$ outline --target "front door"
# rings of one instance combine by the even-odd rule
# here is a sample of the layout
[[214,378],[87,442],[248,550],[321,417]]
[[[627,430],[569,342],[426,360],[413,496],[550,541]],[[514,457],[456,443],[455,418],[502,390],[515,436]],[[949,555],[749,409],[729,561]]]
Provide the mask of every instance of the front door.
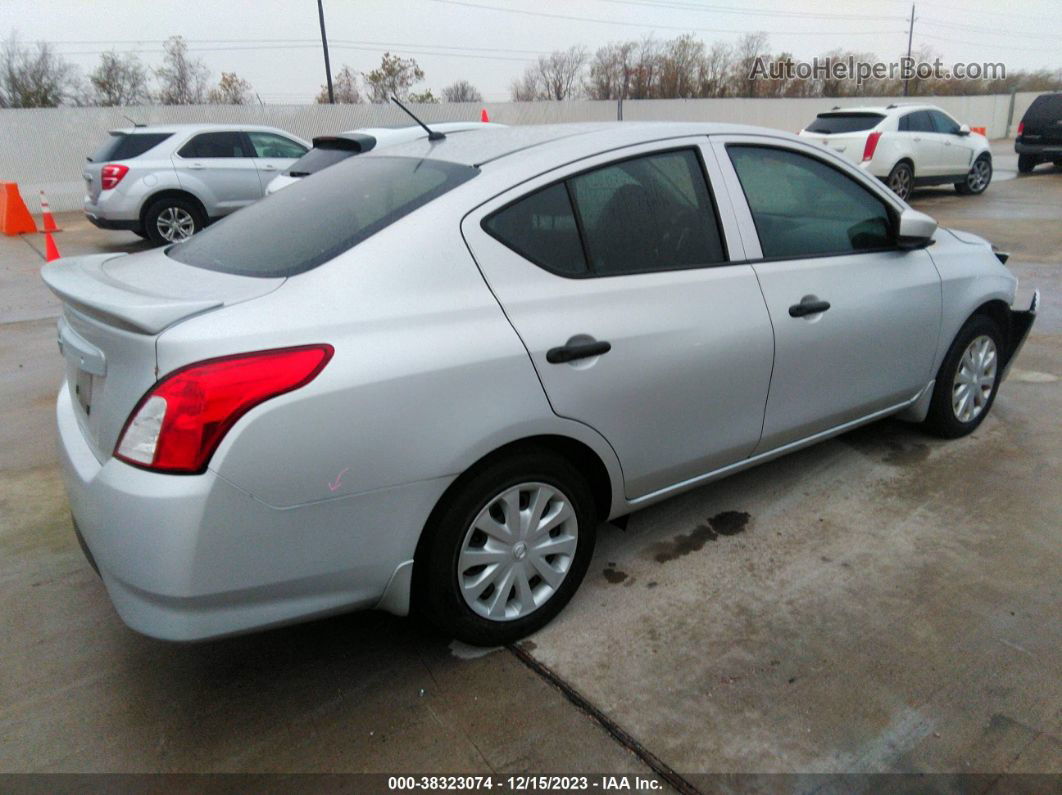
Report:
[[727,198],[722,197],[722,222],[709,187],[717,170],[713,154],[701,138],[665,142],[589,158],[526,183],[467,216],[461,227],[477,264],[524,343],[555,413],[593,426],[614,447],[623,468],[627,497],[634,499],[747,457],[759,439],[772,362],[773,342],[770,320],[752,267],[744,259]]
[[914,398],[931,378],[941,319],[941,286],[938,274],[927,250],[900,251],[894,243],[891,205],[864,177],[848,174],[847,167],[824,160],[809,146],[750,136],[730,137],[716,144],[720,156],[732,170],[727,178],[739,184],[748,202],[735,205],[763,259],[754,265],[775,328],[776,354],[759,453],[899,405]]
[[306,154],[307,148],[295,141],[274,133],[262,131],[248,131],[247,136],[255,156],[254,160],[258,171],[263,192],[277,175],[285,171],[299,158]]

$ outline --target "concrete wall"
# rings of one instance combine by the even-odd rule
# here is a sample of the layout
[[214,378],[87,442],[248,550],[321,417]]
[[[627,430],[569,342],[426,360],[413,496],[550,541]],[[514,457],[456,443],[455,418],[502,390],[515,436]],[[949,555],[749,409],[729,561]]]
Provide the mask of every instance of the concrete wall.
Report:
[[[320,134],[367,126],[403,126],[411,121],[394,105],[258,105],[250,106],[189,106],[173,107],[0,109],[0,181],[16,181],[32,210],[37,212],[36,191],[44,189],[55,211],[79,209],[84,186],[80,176],[84,159],[102,144],[109,129],[131,126],[127,116],[143,123],[245,122],[276,126],[307,139]],[[796,132],[819,112],[835,105],[846,106],[868,103],[864,98],[841,99],[749,99],[629,100],[621,104],[623,120],[668,120],[732,122],[752,124]],[[618,103],[610,101],[573,101],[528,103],[486,103],[492,121],[510,124],[530,124],[617,120],[619,113]],[[970,125],[986,127],[990,138],[1009,135],[1036,94],[1016,94],[1012,130],[1006,130],[1011,95],[956,97],[935,97],[930,100]],[[417,105],[414,110],[427,121],[478,120],[480,104]],[[874,105],[903,99],[873,98]]]

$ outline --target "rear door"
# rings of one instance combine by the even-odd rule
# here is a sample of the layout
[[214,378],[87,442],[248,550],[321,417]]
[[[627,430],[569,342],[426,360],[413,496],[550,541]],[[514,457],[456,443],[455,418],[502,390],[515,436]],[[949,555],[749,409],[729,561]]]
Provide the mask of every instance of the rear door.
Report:
[[276,175],[288,170],[296,160],[304,156],[309,150],[301,144],[289,138],[271,132],[255,131],[247,131],[247,137],[254,154],[254,161],[258,171],[263,192]]
[[941,137],[937,132],[928,111],[918,110],[907,114],[899,120],[900,132],[909,138],[912,156],[914,160],[915,178],[938,176],[946,172]]
[[212,218],[224,215],[262,198],[263,190],[250,145],[243,133],[237,130],[204,132],[195,135],[173,155],[172,161],[181,185],[200,198]]
[[748,197],[734,202],[749,256],[757,260],[754,265],[775,330],[775,360],[759,452],[764,452],[899,405],[914,398],[931,378],[941,319],[941,284],[927,250],[903,251],[895,247],[892,231],[892,204],[869,179],[822,159],[812,147],[759,136],[713,136],[732,194]]
[[702,137],[641,146],[590,158],[526,182],[467,215],[461,227],[484,276],[528,350],[555,413],[591,425],[612,444],[622,464],[627,497],[634,499],[748,457],[759,438],[773,355],[772,328],[753,269],[746,263],[727,197],[720,190],[716,163]]

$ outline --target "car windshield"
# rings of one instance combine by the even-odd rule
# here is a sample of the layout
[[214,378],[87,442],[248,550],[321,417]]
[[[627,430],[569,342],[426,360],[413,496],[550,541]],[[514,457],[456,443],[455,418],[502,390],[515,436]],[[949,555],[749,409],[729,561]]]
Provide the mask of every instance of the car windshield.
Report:
[[821,113],[806,127],[806,131],[824,134],[834,134],[854,132],[869,130],[876,126],[885,116],[876,113],[854,112],[852,113]]
[[299,177],[308,176],[344,160],[359,152],[355,150],[339,148],[315,148],[293,163],[287,173],[290,176]]
[[179,262],[215,271],[261,277],[288,276],[307,271],[341,254],[384,228],[480,173],[474,166],[421,158],[376,156],[352,158],[247,207],[181,243],[168,247],[166,254]]
[[171,137],[173,133],[111,133],[109,138],[92,156],[88,158],[90,162],[100,162],[110,160],[124,160],[134,158],[140,155]]

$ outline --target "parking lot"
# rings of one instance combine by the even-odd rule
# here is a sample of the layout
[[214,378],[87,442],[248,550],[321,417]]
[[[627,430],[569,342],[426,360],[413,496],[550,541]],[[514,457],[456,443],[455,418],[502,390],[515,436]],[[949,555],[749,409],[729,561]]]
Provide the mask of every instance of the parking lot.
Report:
[[[408,621],[377,613],[356,614],[199,645],[171,645],[142,637],[124,627],[75,540],[56,461],[53,402],[64,369],[54,341],[58,305],[39,279],[42,237],[0,238],[0,397],[6,410],[0,430],[0,589],[4,645],[0,657],[0,768],[9,772],[487,772],[784,773],[874,772],[1035,773],[1062,771],[1062,457],[1062,173],[1047,166],[1018,178],[1010,142],[996,142],[997,181],[980,197],[959,196],[951,188],[918,191],[910,203],[945,224],[981,235],[1012,254],[1009,264],[1024,287],[1039,286],[1044,298],[1037,324],[985,424],[970,437],[945,443],[898,421],[880,422],[635,513],[625,529],[604,525],[585,585],[558,619],[515,649],[477,650],[451,643]],[[62,255],[146,248],[132,233],[101,232],[74,213],[59,216]]]

